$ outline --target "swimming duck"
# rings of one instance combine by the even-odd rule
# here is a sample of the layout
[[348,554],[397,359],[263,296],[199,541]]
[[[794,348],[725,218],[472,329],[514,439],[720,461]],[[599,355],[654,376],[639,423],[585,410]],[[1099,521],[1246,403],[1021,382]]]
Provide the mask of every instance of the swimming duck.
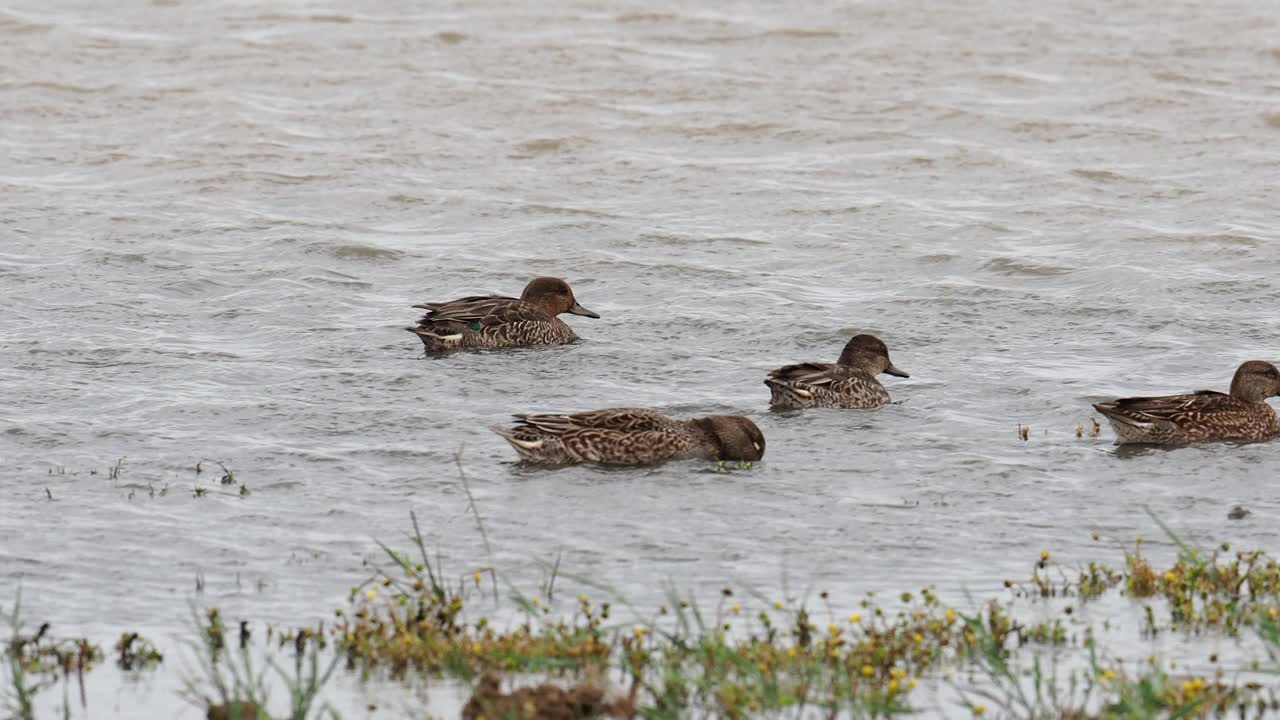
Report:
[[472,296],[446,302],[413,305],[428,311],[416,326],[405,328],[420,337],[428,353],[465,348],[490,349],[527,346],[566,344],[578,339],[572,329],[556,316],[564,312],[592,318],[601,317],[579,304],[568,284],[562,279],[550,277],[536,277],[528,283],[519,298],[499,296]]
[[1276,413],[1266,401],[1268,397],[1280,396],[1280,372],[1273,364],[1263,361],[1249,361],[1242,364],[1235,373],[1228,394],[1205,390],[1189,394],[1154,397],[1134,397],[1093,404],[1095,409],[1109,419],[1117,437],[1116,444],[1138,444],[1183,445],[1196,442],[1233,440],[1238,441],[1252,441],[1268,439],[1280,434]]
[[630,465],[656,463],[667,460],[700,458],[727,461],[756,461],[762,459],[766,440],[754,422],[743,416],[710,416],[683,420],[671,418],[649,409],[614,408],[570,414],[530,414],[514,415],[518,423],[512,428],[496,426],[491,429],[510,443],[524,462],[542,464],[566,464],[589,463]]
[[778,409],[829,408],[866,409],[879,407],[891,401],[888,392],[875,377],[879,372],[905,378],[910,374],[895,367],[890,359],[886,345],[874,335],[860,334],[848,341],[836,364],[818,363],[805,363],[789,365],[771,371],[764,382],[772,389],[771,406]]

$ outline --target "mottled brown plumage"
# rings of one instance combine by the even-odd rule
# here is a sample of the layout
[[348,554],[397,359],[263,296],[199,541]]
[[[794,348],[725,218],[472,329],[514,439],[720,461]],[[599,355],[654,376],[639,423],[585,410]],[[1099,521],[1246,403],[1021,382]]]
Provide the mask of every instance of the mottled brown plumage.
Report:
[[771,405],[777,409],[828,408],[863,409],[880,407],[891,401],[888,392],[875,377],[879,372],[906,378],[910,375],[892,365],[886,345],[875,336],[863,334],[853,337],[846,345],[837,363],[804,363],[788,365],[771,371],[764,382],[771,388]]
[[600,316],[578,304],[568,283],[558,278],[540,277],[530,281],[519,298],[496,296],[470,296],[447,302],[418,304],[413,307],[429,310],[416,326],[405,328],[420,338],[428,352],[438,352],[464,348],[489,349],[526,346],[563,344],[575,341],[578,336],[556,315],[568,313],[594,318]]
[[1250,361],[1241,365],[1235,373],[1229,394],[1206,390],[1184,395],[1124,398],[1092,405],[1095,409],[1109,419],[1117,436],[1116,444],[1144,444],[1177,445],[1208,441],[1252,441],[1268,439],[1280,434],[1276,413],[1266,401],[1268,397],[1280,396],[1280,372],[1273,364],[1263,361]]
[[571,414],[516,415],[517,424],[513,427],[497,427],[491,428],[515,448],[522,461],[541,464],[597,463],[602,464],[646,464],[676,459],[758,460],[764,455],[765,437],[750,419],[740,416],[712,416],[683,420],[671,418],[647,409],[615,408]]

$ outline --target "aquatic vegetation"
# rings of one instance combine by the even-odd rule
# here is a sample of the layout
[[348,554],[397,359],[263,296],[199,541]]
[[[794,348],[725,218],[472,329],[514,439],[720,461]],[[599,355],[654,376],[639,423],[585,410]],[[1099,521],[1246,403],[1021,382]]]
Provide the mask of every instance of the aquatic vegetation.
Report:
[[124,632],[115,645],[115,650],[117,654],[117,665],[121,670],[128,671],[150,669],[163,662],[163,654],[156,649],[151,643],[136,632]]
[[289,692],[289,720],[306,720],[323,717],[338,718],[337,713],[326,705],[317,706],[319,694],[338,666],[340,658],[332,656],[322,670],[321,655],[326,654],[327,644],[322,634],[306,629],[280,635],[280,646],[291,644],[293,651],[292,668],[285,668],[268,654],[265,663],[256,664],[249,623],[241,620],[234,638],[228,638],[228,630],[218,609],[208,609],[202,622],[197,615],[194,622],[197,639],[189,644],[199,663],[199,675],[190,674],[183,679],[183,696],[198,708],[205,709],[208,718],[267,720],[268,696],[266,670],[272,669]]
[[100,648],[85,639],[59,639],[52,636],[50,623],[43,623],[34,634],[24,636],[21,612],[21,593],[15,599],[11,610],[0,609],[0,621],[8,624],[11,630],[10,637],[4,649],[8,674],[4,704],[11,718],[19,720],[34,720],[34,696],[62,681],[63,691],[62,706],[64,716],[69,716],[71,706],[69,685],[73,676],[76,682],[81,706],[85,705],[83,677],[103,657]]
[[195,469],[195,473],[198,478],[203,473],[203,467],[205,463],[211,463],[216,465],[222,470],[222,474],[219,479],[220,485],[233,485],[236,481],[234,472],[226,465],[222,462],[215,460],[204,459],[196,463]]
[[[410,554],[381,545],[387,562],[351,589],[349,603],[330,622],[282,631],[269,627],[255,642],[249,621],[228,624],[216,608],[195,616],[193,642],[199,672],[184,678],[183,695],[211,718],[265,720],[269,686],[288,690],[288,718],[299,720],[338,716],[320,697],[339,667],[364,679],[457,680],[475,684],[462,713],[467,718],[706,717],[740,718],[767,715],[878,717],[914,713],[917,687],[952,689],[951,707],[981,717],[1074,718],[1266,716],[1280,710],[1280,683],[1263,681],[1280,675],[1280,566],[1263,552],[1191,548],[1166,529],[1179,553],[1165,565],[1151,560],[1141,539],[1117,552],[1124,564],[1116,568],[1096,560],[1071,568],[1045,549],[1031,560],[1029,580],[1004,582],[1005,593],[963,610],[950,606],[930,587],[890,596],[775,598],[725,587],[713,602],[669,589],[662,605],[647,615],[612,593],[605,601],[559,591],[560,558],[549,564],[535,595],[513,589],[501,598],[481,515],[471,508],[486,545],[486,563],[457,574],[433,556],[414,515]],[[1170,631],[1231,637],[1251,628],[1268,652],[1248,669],[1230,670],[1210,654],[1209,669],[1175,674],[1174,663],[1124,661],[1102,649],[1098,625],[1079,614],[1102,597],[1131,601],[1142,618],[1140,633],[1148,637]],[[59,678],[81,677],[102,654],[85,641],[53,642],[44,627],[30,636],[20,632],[14,607],[7,700],[12,717],[33,720],[31,697]],[[137,633],[124,633],[114,647],[122,669],[151,668],[164,661],[159,652]]]

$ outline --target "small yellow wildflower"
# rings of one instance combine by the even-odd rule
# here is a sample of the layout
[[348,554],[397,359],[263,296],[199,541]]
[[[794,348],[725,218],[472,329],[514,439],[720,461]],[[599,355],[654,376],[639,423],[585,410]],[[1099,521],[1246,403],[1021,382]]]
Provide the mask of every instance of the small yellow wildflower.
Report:
[[779,610],[783,609],[783,605],[782,601],[778,600],[775,600],[773,604],[774,608],[778,610]]
[[908,682],[907,686],[908,690],[913,689],[917,686],[917,678],[911,678]]
[[1280,616],[1280,612],[1278,612],[1276,607],[1274,606],[1268,609],[1268,615],[1271,620],[1277,620],[1278,616]]
[[1164,576],[1165,582],[1172,583],[1176,582],[1176,575],[1171,571],[1167,571]]
[[861,615],[858,613],[853,613],[849,616],[848,621],[849,623],[854,624],[861,622]]
[[918,645],[923,643],[924,638],[920,633],[916,632],[917,633],[913,633],[912,640],[913,638],[914,643]]
[[896,679],[900,679],[906,676],[907,672],[906,670],[902,668],[895,667],[890,670],[890,677]]
[[731,607],[733,614],[737,615],[741,613],[741,607],[738,602],[734,602]]
[[636,627],[633,631],[634,635],[638,638],[642,638],[647,632],[647,628],[643,627]]
[[479,656],[482,652],[482,646],[478,643],[473,643],[471,647],[472,653]]
[[986,708],[983,704],[971,706],[971,711],[974,716],[982,716],[985,714]]
[[530,601],[532,605],[536,606],[540,605],[540,597],[537,595],[532,596]]
[[767,673],[768,671],[768,666],[765,662],[758,663],[758,668],[762,674]]
[[798,649],[794,646],[792,646],[787,649],[787,656],[790,658],[795,658],[798,654]]
[[945,619],[948,624],[953,623],[956,617],[955,611],[949,608],[945,612]]
[[370,589],[366,592],[366,596],[368,600],[372,601],[376,599],[377,595],[376,591],[374,589]]
[[[1040,557],[1041,561],[1047,561],[1050,556],[1049,550],[1041,550]],[[986,707],[984,706],[976,706],[979,707]]]
[[841,631],[839,627],[836,624],[832,623],[827,626],[828,634],[835,635],[839,635]]
[[476,586],[480,586],[481,582],[482,575],[480,571],[476,571],[473,576],[473,579]]
[[862,666],[861,671],[862,675],[868,678],[874,676],[874,669],[870,664],[866,664]]
[[585,594],[580,594],[578,597],[578,602],[583,605],[589,605],[589,600]]
[[1116,677],[1116,673],[1112,670],[1108,669],[1100,673],[1100,676],[1103,681],[1108,681],[1112,680]]
[[889,693],[896,693],[899,687],[899,682],[895,679],[888,682],[887,689]]

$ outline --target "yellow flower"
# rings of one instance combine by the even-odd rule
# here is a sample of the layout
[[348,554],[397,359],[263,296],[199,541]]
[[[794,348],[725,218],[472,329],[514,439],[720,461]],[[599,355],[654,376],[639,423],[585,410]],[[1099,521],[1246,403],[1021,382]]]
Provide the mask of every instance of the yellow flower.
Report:
[[848,621],[849,623],[854,624],[861,622],[861,615],[858,613],[853,613],[849,616]]
[[[1046,561],[1049,559],[1050,555],[1049,551],[1043,549],[1040,554],[1040,558],[1042,561]],[[983,707],[985,710],[985,706],[976,706],[979,707]]]
[[778,600],[775,600],[773,604],[774,608],[778,610],[779,610],[783,609],[783,605],[782,601]]
[[475,585],[479,586],[481,582],[481,578],[482,576],[480,571],[476,571],[473,577]]
[[827,626],[828,633],[832,635],[837,635],[841,632],[839,627],[836,624],[832,623]]
[[866,677],[872,677],[874,674],[874,669],[870,664],[866,664],[862,666],[861,671],[862,675]]
[[1176,575],[1171,571],[1167,571],[1164,576],[1165,582],[1172,583],[1176,582]]
[[889,682],[887,686],[888,692],[892,694],[897,692],[899,685],[898,680],[894,679]]
[[986,708],[985,705],[979,704],[971,707],[971,711],[974,716],[984,716]]
[[376,599],[377,595],[376,591],[370,588],[366,593],[367,599],[371,601]]
[[794,646],[787,648],[787,656],[790,658],[795,658],[798,654],[798,649]]
[[1279,615],[1280,617],[1280,612],[1278,612],[1276,607],[1272,607],[1268,609],[1268,615],[1271,620],[1275,621]]
[[531,597],[531,605],[537,606],[541,603],[540,598],[537,594]]
[[945,612],[945,618],[947,623],[949,624],[955,621],[956,616],[954,611],[949,608]]
[[914,689],[917,685],[917,678],[911,678],[908,682],[907,686],[909,690]]
[[585,594],[581,594],[577,597],[580,604],[585,605],[589,604],[589,600]]
[[481,654],[482,650],[482,646],[478,643],[473,643],[471,647],[472,653],[477,655]]
[[895,679],[900,679],[906,676],[907,673],[905,669],[896,667],[890,670],[890,676]]
[[741,610],[741,606],[738,602],[734,602],[731,607],[731,611],[736,615],[740,614]]
[[922,635],[918,633],[913,633],[912,639],[917,645],[922,644],[924,639]]
[[1116,673],[1112,670],[1109,669],[1099,673],[1100,677],[1103,681],[1108,681],[1112,680],[1116,677]]
[[768,667],[766,663],[762,662],[758,664],[758,668],[762,674],[768,672]]

